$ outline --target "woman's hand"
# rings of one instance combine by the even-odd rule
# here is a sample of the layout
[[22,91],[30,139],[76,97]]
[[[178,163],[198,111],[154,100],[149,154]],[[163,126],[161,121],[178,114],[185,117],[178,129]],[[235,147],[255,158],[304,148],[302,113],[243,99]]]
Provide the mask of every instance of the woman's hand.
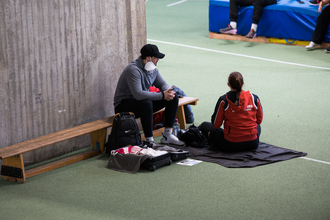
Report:
[[320,13],[322,11],[322,7],[328,4],[329,2],[329,0],[323,0],[319,3],[318,12]]
[[320,13],[322,9],[323,5],[323,1],[322,0],[319,4],[318,11]]
[[166,90],[162,93],[164,93],[164,99],[168,101],[172,100],[175,96],[175,93],[172,89],[171,87],[170,89]]

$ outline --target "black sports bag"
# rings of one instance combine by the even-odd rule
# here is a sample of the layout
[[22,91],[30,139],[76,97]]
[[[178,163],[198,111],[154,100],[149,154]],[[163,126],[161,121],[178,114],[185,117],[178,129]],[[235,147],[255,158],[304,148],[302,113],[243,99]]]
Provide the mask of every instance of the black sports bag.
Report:
[[201,132],[198,127],[193,124],[185,131],[187,132],[182,133],[180,137],[178,138],[182,141],[184,141],[187,146],[189,146],[197,148],[202,148],[208,146],[208,142],[206,138]]
[[110,157],[111,150],[113,150],[127,146],[140,145],[142,144],[141,139],[141,134],[140,134],[138,126],[135,120],[135,116],[134,113],[130,112],[120,112],[122,113],[117,113],[114,118],[113,123],[110,134],[108,138],[108,141],[105,146],[106,148],[106,152]]

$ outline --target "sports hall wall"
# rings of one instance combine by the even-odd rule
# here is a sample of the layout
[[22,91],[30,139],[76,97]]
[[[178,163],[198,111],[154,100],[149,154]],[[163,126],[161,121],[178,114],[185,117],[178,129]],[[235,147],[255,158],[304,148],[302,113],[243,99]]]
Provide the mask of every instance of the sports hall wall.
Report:
[[[1,0],[0,7],[0,148],[109,116],[114,113],[112,103],[116,83],[123,68],[131,61],[139,55],[139,49],[146,43],[145,0],[120,0],[116,1],[102,0],[53,0],[49,1],[31,0],[23,1]],[[91,145],[89,135],[47,147],[24,156],[26,163],[35,163]]]

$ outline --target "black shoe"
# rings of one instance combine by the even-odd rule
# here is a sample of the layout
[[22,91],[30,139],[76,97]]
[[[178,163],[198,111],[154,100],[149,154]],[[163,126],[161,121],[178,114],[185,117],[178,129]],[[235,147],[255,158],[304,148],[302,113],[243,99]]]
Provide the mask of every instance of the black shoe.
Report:
[[255,32],[252,28],[250,31],[246,36],[246,38],[252,39],[256,37],[256,30]]
[[156,145],[157,144],[153,141],[148,141],[144,140],[141,146],[141,147],[146,148],[154,148]]
[[317,5],[321,2],[318,0],[312,0],[308,2],[310,3],[309,4],[313,5]]
[[325,50],[327,52],[325,53],[330,53],[330,46]]
[[230,34],[234,35],[237,34],[237,29],[232,27],[230,26],[232,25],[228,25],[228,27],[223,29],[219,29],[221,30],[218,32],[225,34]]

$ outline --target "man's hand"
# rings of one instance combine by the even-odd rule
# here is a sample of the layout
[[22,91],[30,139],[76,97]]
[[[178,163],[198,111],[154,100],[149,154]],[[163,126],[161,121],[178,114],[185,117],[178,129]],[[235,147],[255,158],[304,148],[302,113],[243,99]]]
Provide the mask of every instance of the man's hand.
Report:
[[166,90],[162,93],[164,93],[164,99],[168,101],[172,100],[175,96],[175,92],[171,90],[173,89],[171,88],[167,90]]

